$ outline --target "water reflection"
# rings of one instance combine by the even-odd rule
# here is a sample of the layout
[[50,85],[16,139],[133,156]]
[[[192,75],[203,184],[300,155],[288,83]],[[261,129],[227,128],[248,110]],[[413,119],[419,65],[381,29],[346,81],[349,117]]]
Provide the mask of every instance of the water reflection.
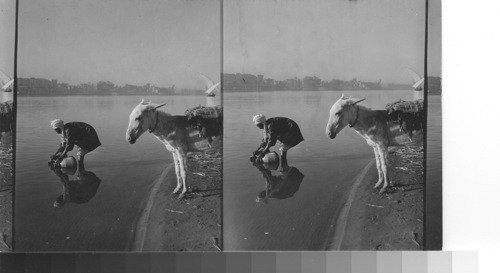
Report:
[[254,163],[254,166],[262,173],[266,183],[265,190],[261,191],[256,198],[256,202],[268,203],[270,198],[274,198],[280,200],[286,199],[294,196],[294,195],[298,190],[305,176],[295,167],[288,166],[286,159],[282,160],[281,168],[277,175],[273,175],[273,171],[277,170],[279,166],[279,163],[273,164],[262,164]]
[[90,171],[81,170],[79,176],[75,175],[76,169],[56,168],[50,167],[51,170],[58,176],[63,187],[62,189],[62,193],[58,196],[54,202],[54,207],[60,207],[68,203],[72,203],[81,204],[88,203],[96,194],[100,184],[101,180],[96,174]]

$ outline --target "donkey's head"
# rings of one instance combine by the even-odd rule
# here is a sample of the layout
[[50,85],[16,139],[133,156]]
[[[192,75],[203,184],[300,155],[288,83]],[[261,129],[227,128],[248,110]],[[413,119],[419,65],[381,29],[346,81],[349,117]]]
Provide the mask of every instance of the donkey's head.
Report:
[[154,105],[149,102],[142,100],[132,111],[129,117],[129,124],[126,133],[126,139],[130,144],[134,144],[137,139],[147,130],[151,131],[155,129],[156,125],[157,119],[156,109],[166,104]]
[[356,122],[357,116],[357,108],[356,104],[366,99],[356,99],[349,97],[345,97],[343,93],[339,100],[334,103],[330,110],[329,116],[329,120],[327,124],[326,131],[327,136],[331,138],[331,139],[335,138],[338,133],[348,124],[352,125]]

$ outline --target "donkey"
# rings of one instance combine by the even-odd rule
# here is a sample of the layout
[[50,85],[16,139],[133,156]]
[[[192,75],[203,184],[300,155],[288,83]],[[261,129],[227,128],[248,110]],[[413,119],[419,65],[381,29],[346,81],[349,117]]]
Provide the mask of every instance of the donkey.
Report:
[[[188,184],[186,179],[187,165],[187,152],[201,152],[211,147],[207,140],[200,137],[198,132],[192,128],[185,115],[179,115],[173,116],[157,109],[166,104],[154,105],[149,102],[142,100],[132,111],[129,117],[129,124],[126,133],[126,139],[130,144],[134,144],[139,137],[148,130],[152,134],[165,145],[166,149],[172,153],[174,161],[177,180],[177,186],[173,192],[175,194],[180,192],[179,199],[183,198],[188,189]],[[201,142],[207,142],[205,146],[200,145]]]
[[383,183],[380,193],[384,193],[389,184],[388,167],[388,147],[403,145],[409,143],[408,133],[401,131],[397,123],[392,122],[386,110],[372,110],[358,104],[366,99],[345,98],[343,93],[341,98],[334,103],[330,110],[329,119],[326,128],[326,135],[332,139],[347,125],[352,128],[365,139],[368,144],[373,148],[375,156],[378,173],[378,180],[374,187],[377,188]]

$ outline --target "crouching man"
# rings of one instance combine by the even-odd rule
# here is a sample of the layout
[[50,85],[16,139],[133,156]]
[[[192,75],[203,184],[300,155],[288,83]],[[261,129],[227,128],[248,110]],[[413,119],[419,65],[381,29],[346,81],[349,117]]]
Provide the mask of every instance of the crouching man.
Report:
[[62,141],[59,148],[54,155],[50,157],[52,163],[56,165],[60,163],[62,159],[66,157],[68,152],[73,150],[74,146],[77,145],[77,165],[76,174],[80,176],[80,170],[84,170],[84,156],[88,153],[94,150],[101,145],[98,135],[93,127],[83,122],[71,122],[64,124],[63,120],[58,119],[51,121],[51,126],[55,131],[56,133],[61,135],[61,139]]
[[285,117],[275,117],[267,119],[264,115],[259,114],[253,117],[254,124],[260,129],[264,131],[264,137],[261,144],[253,154],[253,158],[258,163],[262,161],[262,157],[269,152],[270,148],[275,145],[278,140],[281,144],[280,150],[281,154],[281,161],[286,160],[287,151],[302,142],[304,139],[297,123],[290,119]]

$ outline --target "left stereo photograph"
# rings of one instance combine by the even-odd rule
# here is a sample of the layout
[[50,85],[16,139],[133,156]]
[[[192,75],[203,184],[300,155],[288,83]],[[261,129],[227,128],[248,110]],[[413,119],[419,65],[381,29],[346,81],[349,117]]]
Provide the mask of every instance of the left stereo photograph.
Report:
[[222,147],[222,118],[220,81],[221,61],[221,3],[217,1],[119,1],[76,1],[28,0],[19,2],[18,14],[17,79],[17,125],[15,161],[14,251],[221,251]]
[[13,209],[13,144],[15,125],[14,82],[15,44],[15,22],[16,14],[15,9],[16,5],[14,0],[1,0],[0,3],[0,252],[8,252],[12,251],[13,243],[13,217],[12,213]]

